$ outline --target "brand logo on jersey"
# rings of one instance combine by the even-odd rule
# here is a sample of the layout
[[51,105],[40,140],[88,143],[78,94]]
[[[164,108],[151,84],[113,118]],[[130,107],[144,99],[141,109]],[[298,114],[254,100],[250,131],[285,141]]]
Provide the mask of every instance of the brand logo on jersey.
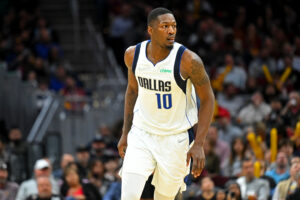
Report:
[[138,77],[137,76],[140,87],[142,87],[146,89],[157,91],[167,92],[171,91],[171,82],[169,81],[165,81],[153,79],[140,77]]
[[172,71],[167,69],[161,69],[160,72],[163,73],[172,73]]

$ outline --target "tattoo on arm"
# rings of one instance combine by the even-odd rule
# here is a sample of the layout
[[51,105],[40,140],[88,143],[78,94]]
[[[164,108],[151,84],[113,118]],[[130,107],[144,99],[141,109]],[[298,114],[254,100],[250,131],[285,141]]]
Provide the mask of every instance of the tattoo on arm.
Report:
[[134,107],[137,97],[137,93],[131,89],[129,87],[126,92],[126,97],[125,102],[126,100],[125,107],[125,114],[124,119],[123,132],[128,133],[131,127],[133,118],[133,111]]
[[205,70],[201,60],[199,59],[201,58],[194,58],[193,60],[192,58],[191,65],[192,75],[191,77],[193,81],[193,83],[199,85],[197,86],[201,86],[207,84],[209,82],[209,78]]

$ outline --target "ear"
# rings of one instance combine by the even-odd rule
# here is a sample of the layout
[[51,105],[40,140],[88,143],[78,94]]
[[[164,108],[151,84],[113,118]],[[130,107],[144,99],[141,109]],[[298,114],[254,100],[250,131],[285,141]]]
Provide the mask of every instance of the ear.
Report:
[[152,36],[153,28],[152,27],[148,25],[148,26],[147,30],[149,35],[150,35],[150,38]]

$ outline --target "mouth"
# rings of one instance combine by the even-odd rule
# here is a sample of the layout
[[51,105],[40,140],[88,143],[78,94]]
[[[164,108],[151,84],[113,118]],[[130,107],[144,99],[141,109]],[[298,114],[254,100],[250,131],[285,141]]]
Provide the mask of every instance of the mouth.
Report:
[[169,37],[171,38],[167,38],[167,41],[173,43],[174,43],[175,39],[174,37]]

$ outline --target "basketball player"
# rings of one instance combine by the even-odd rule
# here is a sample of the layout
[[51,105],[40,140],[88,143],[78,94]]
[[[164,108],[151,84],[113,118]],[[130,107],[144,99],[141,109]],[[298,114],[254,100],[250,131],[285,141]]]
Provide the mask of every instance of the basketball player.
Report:
[[[147,178],[153,173],[152,183],[155,187],[154,200],[173,200],[178,192],[185,190],[184,178],[189,172],[189,164],[192,157],[192,173],[194,177],[198,177],[205,165],[205,158],[203,146],[212,117],[214,104],[214,98],[209,79],[200,57],[175,41],[176,31],[176,21],[172,12],[164,8],[156,8],[148,14],[148,32],[151,40],[142,42],[127,49],[124,58],[128,71],[128,84],[125,96],[125,106],[123,132],[118,145],[119,154],[124,160],[122,171],[122,200],[139,200]],[[193,138],[192,127],[198,122],[195,140],[191,143]],[[199,111],[196,104],[196,93],[201,102]]]

